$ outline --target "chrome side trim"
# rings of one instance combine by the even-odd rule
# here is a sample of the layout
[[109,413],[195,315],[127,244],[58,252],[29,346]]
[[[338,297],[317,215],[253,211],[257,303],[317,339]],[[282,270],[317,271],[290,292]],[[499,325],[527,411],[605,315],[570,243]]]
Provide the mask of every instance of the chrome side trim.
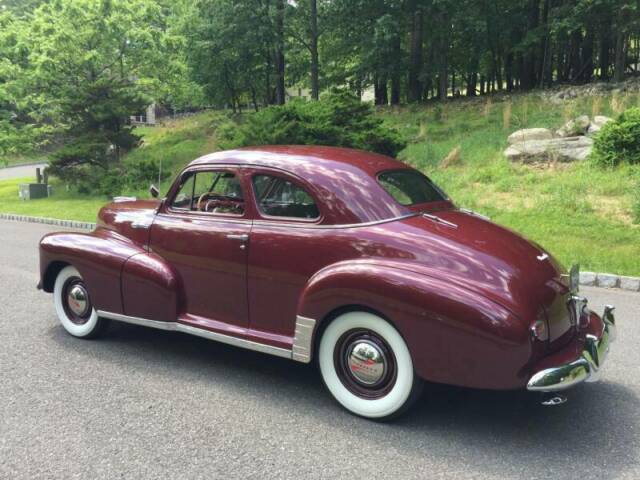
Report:
[[98,317],[103,317],[109,319],[156,329],[181,332],[238,347],[256,351],[285,358],[292,359],[294,354],[290,350],[230,336],[219,333],[206,330],[177,322],[166,322],[128,316],[120,314],[97,310]]
[[405,214],[390,218],[375,220],[367,222],[348,224],[330,224],[307,223],[300,221],[295,221],[283,222],[258,219],[253,220],[253,225],[264,225],[291,228],[325,229],[339,229],[356,228],[374,226],[414,217],[415,217],[421,214],[415,213],[411,213]]
[[311,360],[311,347],[316,320],[300,316],[296,316],[296,325],[291,359],[308,364]]

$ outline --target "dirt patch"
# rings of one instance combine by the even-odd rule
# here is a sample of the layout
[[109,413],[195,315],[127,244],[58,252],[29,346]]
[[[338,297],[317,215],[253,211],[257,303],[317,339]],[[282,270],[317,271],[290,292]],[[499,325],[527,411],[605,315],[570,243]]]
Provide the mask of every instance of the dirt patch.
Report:
[[631,205],[621,197],[616,197],[592,195],[588,195],[587,199],[593,208],[596,215],[603,219],[610,220],[612,219],[629,226],[634,226],[631,210]]

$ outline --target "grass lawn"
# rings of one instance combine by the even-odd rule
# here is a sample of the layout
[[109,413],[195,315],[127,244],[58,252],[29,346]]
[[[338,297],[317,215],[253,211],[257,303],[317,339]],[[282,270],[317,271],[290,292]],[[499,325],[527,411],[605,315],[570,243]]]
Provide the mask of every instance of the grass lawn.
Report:
[[66,219],[80,221],[95,222],[97,213],[101,206],[108,202],[109,198],[83,196],[76,193],[68,192],[64,186],[56,183],[52,184],[54,194],[51,198],[23,201],[18,196],[18,184],[32,182],[33,178],[25,178],[0,181],[0,212],[42,217]]
[[[453,101],[443,106],[435,105],[381,109],[378,113],[388,125],[400,129],[411,142],[400,157],[433,178],[461,206],[471,208],[488,215],[495,221],[522,233],[547,248],[566,265],[579,262],[583,270],[640,276],[640,225],[634,222],[634,207],[640,211],[640,166],[623,166],[607,170],[592,165],[588,161],[570,164],[532,165],[510,164],[502,155],[508,134],[520,128],[539,127],[558,128],[567,120],[581,114],[601,114],[613,116],[629,106],[640,104],[639,95],[584,97],[555,105],[534,94]],[[146,159],[162,160],[162,168],[172,174],[160,186],[163,194],[175,175],[186,163],[203,154],[217,150],[215,132],[220,119],[220,113],[208,112],[159,126],[138,128],[144,139],[144,145],[128,155],[124,162],[134,162]],[[98,210],[108,199],[104,197],[88,197],[66,191],[64,185],[54,183],[55,195],[49,199],[21,202],[17,196],[18,180],[0,182],[0,211],[13,213],[88,221],[94,221]],[[456,147],[460,152],[446,167],[441,161]],[[145,190],[125,194],[147,196]]]

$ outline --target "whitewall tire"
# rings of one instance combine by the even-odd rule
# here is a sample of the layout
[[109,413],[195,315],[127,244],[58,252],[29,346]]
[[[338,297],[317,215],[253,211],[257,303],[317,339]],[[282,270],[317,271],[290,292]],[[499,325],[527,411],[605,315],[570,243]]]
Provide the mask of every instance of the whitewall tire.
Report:
[[75,267],[67,266],[62,269],[56,278],[53,291],[55,309],[61,324],[69,334],[79,338],[93,338],[103,331],[107,321],[99,318],[90,298],[81,275]]
[[318,352],[318,359],[322,377],[328,389],[334,397],[344,408],[357,415],[368,418],[382,420],[394,417],[404,412],[420,395],[422,388],[422,381],[415,375],[411,355],[403,338],[391,324],[378,316],[367,312],[350,312],[339,316],[330,323],[321,337]]

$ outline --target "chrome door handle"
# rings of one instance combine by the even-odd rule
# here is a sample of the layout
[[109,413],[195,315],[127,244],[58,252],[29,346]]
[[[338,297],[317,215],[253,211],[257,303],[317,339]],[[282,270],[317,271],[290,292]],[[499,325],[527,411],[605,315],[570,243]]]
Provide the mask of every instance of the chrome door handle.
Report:
[[248,241],[249,237],[249,235],[247,234],[228,234],[225,236],[229,239],[235,240],[239,240],[244,242]]

